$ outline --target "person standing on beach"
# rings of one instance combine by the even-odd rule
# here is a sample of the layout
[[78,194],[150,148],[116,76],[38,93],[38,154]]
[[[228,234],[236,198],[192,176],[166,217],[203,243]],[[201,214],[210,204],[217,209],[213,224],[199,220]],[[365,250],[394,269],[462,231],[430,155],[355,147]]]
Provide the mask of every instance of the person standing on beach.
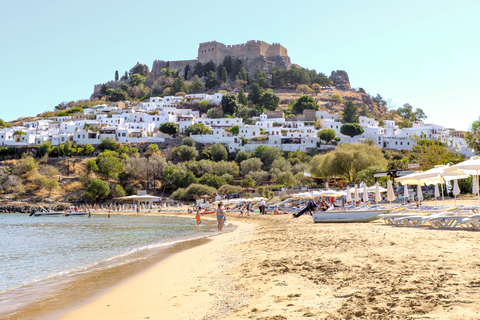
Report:
[[266,214],[265,209],[265,202],[266,201],[262,200],[260,202],[260,211],[262,215]]
[[223,206],[223,202],[220,202],[218,205],[217,211],[216,212],[217,216],[218,230],[220,232],[222,232],[224,223],[225,221],[225,210]]
[[201,219],[200,210],[198,207],[196,211],[196,215],[195,219],[196,218],[197,225],[198,227],[201,223]]

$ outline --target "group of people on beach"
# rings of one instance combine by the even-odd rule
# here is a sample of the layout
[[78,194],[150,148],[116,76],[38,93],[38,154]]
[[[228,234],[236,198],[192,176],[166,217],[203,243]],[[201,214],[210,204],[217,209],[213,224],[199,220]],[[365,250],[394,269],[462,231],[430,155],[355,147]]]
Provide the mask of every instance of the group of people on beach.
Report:
[[[226,209],[223,205],[223,202],[220,202],[216,210],[216,214],[218,226],[218,232],[222,232],[224,224],[226,220]],[[201,223],[201,216],[200,209],[199,206],[196,210],[196,214],[195,218],[198,227]]]

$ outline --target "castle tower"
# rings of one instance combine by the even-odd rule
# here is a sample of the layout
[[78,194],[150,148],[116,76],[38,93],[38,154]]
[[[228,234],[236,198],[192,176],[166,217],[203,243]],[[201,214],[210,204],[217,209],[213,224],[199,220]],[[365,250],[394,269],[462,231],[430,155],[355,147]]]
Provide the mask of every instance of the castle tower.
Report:
[[222,57],[221,52],[221,48],[226,47],[226,45],[222,43],[220,43],[216,41],[210,41],[212,42],[208,42],[200,43],[198,51],[198,61],[202,63],[206,63],[212,60],[215,64],[219,64],[221,61]]

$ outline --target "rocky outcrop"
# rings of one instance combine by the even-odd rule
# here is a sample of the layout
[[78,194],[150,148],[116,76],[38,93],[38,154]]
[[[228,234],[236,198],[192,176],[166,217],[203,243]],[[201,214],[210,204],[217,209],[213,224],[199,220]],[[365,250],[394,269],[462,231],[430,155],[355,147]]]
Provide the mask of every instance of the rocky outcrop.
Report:
[[332,72],[329,78],[333,83],[336,88],[343,90],[350,89],[350,84],[348,75],[346,71],[342,70],[338,70],[336,71],[332,71]]

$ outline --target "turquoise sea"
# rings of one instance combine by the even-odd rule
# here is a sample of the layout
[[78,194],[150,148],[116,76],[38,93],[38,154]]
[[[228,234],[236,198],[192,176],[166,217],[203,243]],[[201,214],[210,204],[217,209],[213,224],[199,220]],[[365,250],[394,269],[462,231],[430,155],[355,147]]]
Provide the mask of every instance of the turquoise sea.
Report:
[[197,228],[195,218],[181,218],[177,217],[113,215],[109,218],[104,215],[94,215],[89,219],[85,217],[31,217],[26,214],[0,214],[0,319],[54,319],[62,310],[83,303],[122,280],[147,268],[170,254],[205,242],[209,236],[217,234],[216,222],[203,219],[201,226]]

